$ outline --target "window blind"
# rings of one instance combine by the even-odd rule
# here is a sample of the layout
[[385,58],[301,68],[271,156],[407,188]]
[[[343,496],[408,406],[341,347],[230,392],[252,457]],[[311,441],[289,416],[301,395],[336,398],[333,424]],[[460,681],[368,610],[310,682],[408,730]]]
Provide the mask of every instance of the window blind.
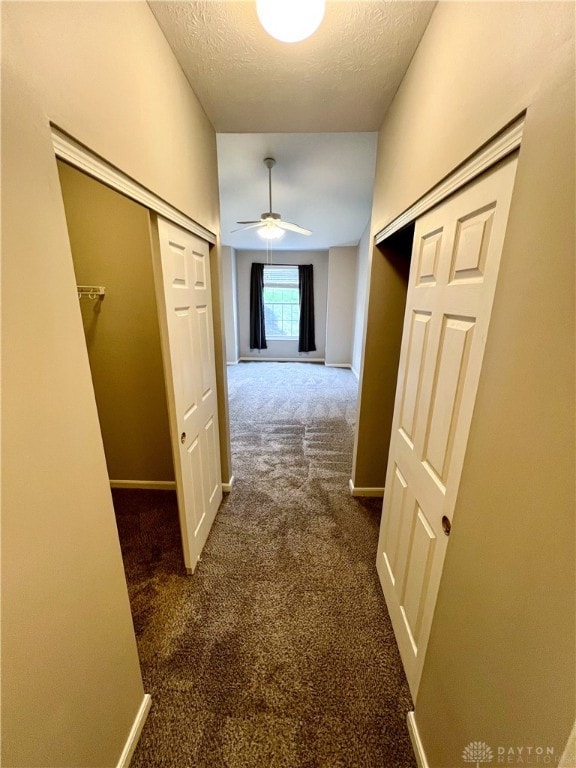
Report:
[[264,268],[264,284],[269,286],[280,287],[289,287],[298,286],[298,266],[287,266],[265,265]]

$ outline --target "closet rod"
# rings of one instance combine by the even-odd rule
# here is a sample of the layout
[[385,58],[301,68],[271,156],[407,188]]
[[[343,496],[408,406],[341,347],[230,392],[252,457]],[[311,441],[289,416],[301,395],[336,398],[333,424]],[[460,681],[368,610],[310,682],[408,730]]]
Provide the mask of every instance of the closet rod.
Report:
[[91,299],[95,299],[98,298],[102,300],[105,295],[105,287],[101,286],[94,286],[78,285],[77,288],[78,297],[80,300],[83,296],[87,296]]

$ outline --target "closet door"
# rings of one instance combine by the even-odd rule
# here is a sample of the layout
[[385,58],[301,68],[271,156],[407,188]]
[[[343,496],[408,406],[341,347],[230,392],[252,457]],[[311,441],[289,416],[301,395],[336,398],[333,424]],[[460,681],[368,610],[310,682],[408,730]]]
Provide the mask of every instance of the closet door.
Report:
[[209,245],[193,234],[157,216],[158,246],[155,250],[155,270],[169,409],[171,434],[185,564],[190,574],[194,571],[222,498],[220,458],[209,254]]
[[451,527],[479,379],[508,216],[516,165],[515,157],[494,168],[416,221],[385,493],[378,550],[377,566],[412,695],[417,694]]

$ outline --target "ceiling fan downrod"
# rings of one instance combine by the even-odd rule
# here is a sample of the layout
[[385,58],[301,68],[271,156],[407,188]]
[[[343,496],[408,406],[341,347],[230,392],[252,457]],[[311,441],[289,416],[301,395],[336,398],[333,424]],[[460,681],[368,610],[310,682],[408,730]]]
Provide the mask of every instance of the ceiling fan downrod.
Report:
[[237,223],[243,225],[240,229],[231,230],[234,232],[250,229],[257,229],[259,235],[265,239],[276,239],[283,235],[285,230],[308,236],[312,234],[311,230],[306,229],[290,222],[282,220],[280,214],[272,212],[272,191],[271,170],[276,163],[275,159],[271,157],[265,157],[264,163],[268,169],[269,181],[269,211],[262,213],[259,221],[238,221]]
[[268,169],[269,181],[269,213],[270,217],[273,217],[272,212],[272,195],[271,174],[271,170],[276,163],[275,159],[270,157],[264,158],[264,163]]

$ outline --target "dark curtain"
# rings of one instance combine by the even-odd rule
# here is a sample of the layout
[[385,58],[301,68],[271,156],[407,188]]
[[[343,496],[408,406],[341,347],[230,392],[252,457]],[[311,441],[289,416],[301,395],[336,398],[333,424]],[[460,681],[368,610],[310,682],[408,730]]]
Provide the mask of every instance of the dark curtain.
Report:
[[314,303],[313,276],[313,265],[299,265],[300,324],[299,325],[299,352],[316,351],[315,338]]
[[252,263],[251,270],[250,299],[250,349],[267,349],[265,330],[264,305],[263,295],[264,279],[264,264],[258,263]]

